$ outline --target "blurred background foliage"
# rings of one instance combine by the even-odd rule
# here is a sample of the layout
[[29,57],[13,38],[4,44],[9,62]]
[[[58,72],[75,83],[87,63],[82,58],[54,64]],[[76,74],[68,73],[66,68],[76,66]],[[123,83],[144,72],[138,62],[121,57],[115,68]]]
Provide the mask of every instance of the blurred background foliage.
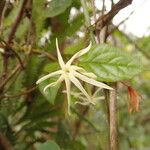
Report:
[[[80,0],[53,0],[49,1],[43,0],[28,0],[26,4],[18,26],[11,42],[8,42],[9,46],[18,53],[25,67],[22,69],[15,55],[10,51],[8,70],[8,76],[10,79],[0,89],[0,139],[9,142],[9,149],[22,150],[47,150],[47,147],[52,147],[52,150],[100,150],[104,150],[108,149],[108,132],[107,109],[104,101],[102,101],[95,106],[84,106],[76,105],[72,106],[72,115],[67,117],[66,102],[65,94],[62,94],[62,87],[58,86],[49,90],[48,94],[44,94],[42,91],[43,84],[38,87],[34,84],[39,77],[57,69],[58,67],[56,54],[55,41],[56,37],[59,39],[60,47],[65,58],[67,59],[77,51],[86,46],[89,40],[89,35],[88,28],[85,24],[83,9]],[[118,121],[119,143],[121,150],[146,150],[150,149],[150,108],[150,63],[149,61],[150,55],[149,51],[150,47],[150,36],[138,38],[133,35],[126,34],[117,27],[109,36],[106,42],[130,53],[138,55],[141,59],[140,64],[144,65],[142,73],[130,80],[130,84],[141,94],[142,98],[140,104],[141,108],[139,112],[130,114],[128,111],[128,95],[127,88],[118,82]],[[1,19],[0,38],[1,43],[0,48],[1,49],[0,64],[1,85],[5,81],[3,71],[5,67],[3,63],[3,51],[6,44],[2,40],[7,41],[9,37],[14,24],[22,6],[23,0],[9,1],[2,0],[0,3],[1,7],[0,12]],[[91,0],[87,0],[88,12],[92,16]],[[48,141],[43,148],[40,144]],[[108,28],[114,27],[112,21]],[[102,12],[97,9],[99,16]],[[0,149],[5,149],[0,144]],[[72,99],[76,99],[74,96]]]

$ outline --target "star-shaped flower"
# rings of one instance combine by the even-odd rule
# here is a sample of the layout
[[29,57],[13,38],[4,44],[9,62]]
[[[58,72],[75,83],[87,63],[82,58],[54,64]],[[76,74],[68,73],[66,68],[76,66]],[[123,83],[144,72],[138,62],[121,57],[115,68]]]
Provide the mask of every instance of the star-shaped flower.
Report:
[[44,92],[50,87],[54,86],[57,84],[63,82],[61,81],[65,81],[67,94],[68,104],[68,112],[70,115],[70,105],[71,97],[70,99],[71,91],[71,82],[84,94],[89,102],[90,103],[94,104],[94,103],[89,95],[82,85],[78,79],[82,80],[83,81],[98,87],[111,90],[113,89],[109,86],[101,82],[95,81],[96,75],[90,72],[88,72],[82,68],[75,65],[72,65],[73,61],[83,55],[89,51],[91,47],[91,43],[90,42],[89,46],[84,49],[81,50],[72,56],[70,60],[66,63],[64,62],[59,49],[58,45],[58,41],[56,38],[56,44],[58,60],[59,64],[61,69],[57,71],[50,73],[39,79],[36,83],[37,84],[38,84],[49,78],[60,75],[60,76],[57,81],[49,84],[44,88]]

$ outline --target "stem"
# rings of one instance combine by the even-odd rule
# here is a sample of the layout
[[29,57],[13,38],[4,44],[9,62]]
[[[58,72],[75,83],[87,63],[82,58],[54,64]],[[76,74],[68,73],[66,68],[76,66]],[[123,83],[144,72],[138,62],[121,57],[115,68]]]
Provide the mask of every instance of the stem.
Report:
[[[3,23],[6,11],[8,7],[9,1],[5,1],[7,2],[4,1],[4,6],[2,10],[1,16],[0,19],[0,33],[2,36],[3,28]],[[2,2],[3,2],[3,1],[2,0]]]
[[110,90],[109,105],[109,123],[110,121],[109,126],[110,126],[109,131],[109,142],[110,148],[108,149],[112,150],[116,150],[120,149],[118,147],[118,135],[117,120],[117,88],[116,83],[113,88],[115,89],[111,91]]
[[[91,26],[89,12],[88,14],[88,9],[86,3],[86,1],[85,0],[81,0],[81,4],[83,8],[83,12],[84,14],[86,27],[89,27]],[[92,42],[95,43],[95,39],[93,33],[93,31],[89,28],[90,32],[89,30],[90,34],[90,37]]]
[[102,15],[104,15],[105,9],[105,0],[103,0],[102,11]]
[[14,150],[10,142],[6,137],[7,136],[4,136],[0,131],[0,148],[2,148],[4,150]]
[[28,0],[24,0],[22,3],[22,5],[17,17],[13,25],[12,26],[11,31],[8,38],[8,43],[11,43],[13,39],[17,29],[21,21],[24,14],[24,11],[26,7]]
[[10,76],[6,76],[8,77],[2,81],[0,85],[0,92],[8,82],[20,69],[20,64],[16,66],[9,75]]
[[8,49],[12,51],[18,60],[22,68],[23,69],[24,69],[24,65],[21,58],[17,52],[10,46],[12,45],[10,45],[1,38],[0,37],[0,42],[3,42],[4,43],[6,48],[4,49],[7,50]]
[[109,119],[110,115],[108,114],[110,114],[109,109],[109,100],[110,94],[109,90],[105,89],[104,88],[105,101],[106,106],[107,120],[109,125],[110,121],[110,117]]
[[[27,2],[30,0],[23,0],[22,5],[18,14],[17,18],[15,20],[14,24],[12,26],[10,33],[8,37],[7,43],[10,44],[11,44],[17,30],[17,28],[18,28],[21,21],[23,17],[25,8],[26,8]],[[6,78],[8,73],[8,69],[9,55],[8,56],[9,49],[5,49],[5,52],[3,58],[3,64],[4,68],[3,71],[4,69],[3,73],[3,77],[4,79]],[[19,58],[18,55],[17,57]]]
[[13,95],[9,95],[5,94],[1,96],[0,95],[0,99],[5,98],[12,98],[21,96],[26,95],[36,90],[37,86],[35,86],[27,90]]

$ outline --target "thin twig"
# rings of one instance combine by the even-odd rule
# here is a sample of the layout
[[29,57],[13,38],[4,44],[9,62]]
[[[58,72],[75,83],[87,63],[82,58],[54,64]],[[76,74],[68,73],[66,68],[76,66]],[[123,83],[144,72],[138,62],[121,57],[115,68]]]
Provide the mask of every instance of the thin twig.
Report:
[[[86,26],[89,27],[91,26],[90,17],[88,11],[87,5],[85,0],[81,0],[81,4],[83,8],[83,11],[85,19]],[[89,31],[90,29],[89,33],[90,32],[91,41],[94,43],[95,43],[95,40],[93,32],[90,28]]]
[[110,30],[107,34],[107,37],[113,33],[114,31],[120,27],[120,25],[124,24],[133,14],[134,12],[133,10],[128,16],[117,25],[112,28],[111,31]]
[[[26,7],[26,5],[28,1],[29,0],[23,0],[21,8],[16,19],[15,20],[14,24],[12,26],[10,33],[8,37],[7,43],[10,44],[11,44],[13,39],[18,27],[19,27],[19,25],[24,14],[24,11]],[[5,49],[5,53],[3,59],[3,64],[4,68],[3,75],[4,79],[7,78],[8,68],[8,63],[9,57],[8,52],[9,54],[9,49]]]
[[3,1],[5,2],[4,7],[2,10],[1,16],[0,19],[0,36],[2,34],[3,30],[3,23],[6,11],[8,7],[9,3],[9,1]]
[[12,98],[21,96],[26,95],[34,91],[37,87],[38,86],[35,86],[31,88],[22,92],[12,95],[9,95],[5,94],[0,97],[0,99],[5,98]]
[[24,14],[24,11],[26,7],[26,3],[27,4],[29,0],[23,0],[21,8],[15,21],[11,29],[8,39],[8,43],[11,43],[13,39],[17,29],[21,21]]
[[10,142],[6,137],[7,136],[4,136],[0,131],[0,148],[2,148],[4,150],[14,150]]
[[[94,19],[94,22],[96,22],[96,13],[95,0],[92,0],[92,7]],[[99,42],[100,44],[100,36],[98,31],[96,30],[95,32],[98,44]]]
[[91,0],[92,6],[93,11],[91,12],[93,12],[94,22],[96,22],[96,13],[95,0]]
[[95,23],[96,29],[97,30],[102,30],[103,27],[107,25],[108,25],[108,24],[119,11],[131,4],[133,0],[121,0],[117,3],[116,3],[108,13],[99,17]]
[[16,66],[9,75],[10,76],[8,76],[2,81],[1,82],[0,87],[0,91],[1,91],[11,78],[21,69],[20,66],[20,64]]
[[102,0],[102,15],[104,15],[105,9],[105,0]]
[[49,58],[50,60],[55,61],[57,60],[57,58],[51,54],[47,52],[43,51],[35,50],[37,49],[32,49],[32,52],[35,54],[43,55]]
[[22,60],[18,53],[5,41],[1,38],[0,37],[0,41],[2,41],[5,45],[4,44],[5,50],[6,51],[8,49],[13,52],[16,57],[18,60],[22,68],[23,69],[24,69],[24,65]]

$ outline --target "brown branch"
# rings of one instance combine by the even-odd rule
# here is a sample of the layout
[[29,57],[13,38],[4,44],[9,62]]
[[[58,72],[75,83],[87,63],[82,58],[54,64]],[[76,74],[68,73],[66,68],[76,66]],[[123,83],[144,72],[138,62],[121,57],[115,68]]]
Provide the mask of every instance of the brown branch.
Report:
[[55,61],[57,60],[57,58],[51,54],[47,52],[43,51],[35,50],[37,49],[32,49],[32,53],[39,55],[43,55],[50,59],[50,60]]
[[0,25],[1,23],[1,19],[5,5],[6,1],[5,0],[1,0],[0,3]]
[[34,91],[37,87],[38,86],[35,86],[31,88],[22,92],[12,95],[7,95],[5,94],[0,97],[0,99],[7,98],[12,98],[21,96],[26,95]]
[[101,30],[104,26],[108,25],[108,24],[119,11],[131,4],[133,0],[120,0],[119,2],[114,5],[113,6],[111,10],[106,14],[99,17],[95,23],[96,30]]
[[0,88],[0,92],[8,82],[20,69],[20,65],[17,65],[12,71],[9,75],[10,76],[7,76],[2,82],[1,80]]
[[[12,26],[10,33],[8,37],[8,41],[7,42],[8,44],[12,43],[12,41],[19,25],[24,14],[24,11],[26,7],[28,0],[23,0],[21,8],[16,19],[15,20],[14,24]],[[3,59],[3,63],[4,69],[3,74],[4,80],[7,76],[8,70],[8,61],[9,57],[8,52],[9,54],[9,49],[5,49],[5,53]]]
[[[4,43],[5,44],[4,47],[6,54],[8,49],[10,50],[8,51],[12,51],[18,60],[22,68],[23,69],[24,69],[24,65],[22,60],[18,53],[6,42],[1,38],[0,37],[0,41],[2,41],[2,45]],[[4,55],[6,55],[5,53]]]
[[109,129],[110,130],[109,133],[110,134],[109,137],[109,142],[110,148],[108,149],[113,150],[118,150],[118,135],[117,120],[117,93],[116,89],[117,89],[116,85],[113,86],[114,90],[110,91],[109,106],[109,123],[110,121],[109,126],[110,126]]
[[21,8],[15,21],[11,29],[8,39],[8,43],[11,43],[13,39],[17,29],[19,25],[24,14],[24,11],[29,0],[23,0],[23,2]]
[[6,137],[0,132],[0,150],[2,148],[4,150],[14,150],[12,146]]
[[8,7],[9,3],[9,1],[2,0],[0,3],[0,12],[1,10],[0,15],[0,34],[2,34],[3,28],[3,23],[6,11]]
[[112,28],[107,34],[107,37],[113,33],[114,31],[120,27],[120,25],[124,24],[133,14],[134,12],[133,10],[128,16],[117,25]]

